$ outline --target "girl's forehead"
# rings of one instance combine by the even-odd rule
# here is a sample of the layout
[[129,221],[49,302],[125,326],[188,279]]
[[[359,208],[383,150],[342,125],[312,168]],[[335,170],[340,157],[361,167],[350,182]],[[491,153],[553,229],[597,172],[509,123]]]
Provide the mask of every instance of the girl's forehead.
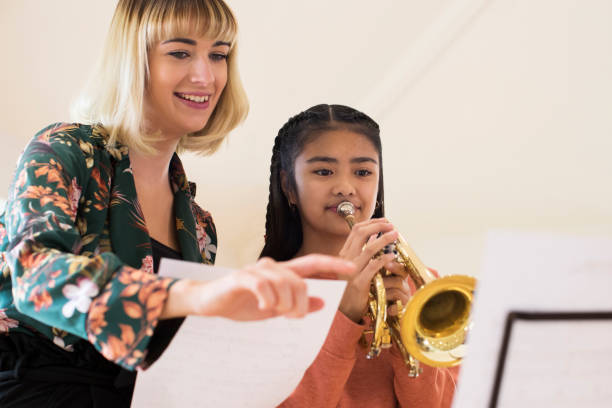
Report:
[[324,131],[315,136],[305,144],[302,150],[302,154],[309,154],[325,152],[329,154],[335,153],[338,154],[355,154],[360,153],[366,155],[378,156],[378,152],[373,143],[363,134],[347,129],[337,129],[333,130]]

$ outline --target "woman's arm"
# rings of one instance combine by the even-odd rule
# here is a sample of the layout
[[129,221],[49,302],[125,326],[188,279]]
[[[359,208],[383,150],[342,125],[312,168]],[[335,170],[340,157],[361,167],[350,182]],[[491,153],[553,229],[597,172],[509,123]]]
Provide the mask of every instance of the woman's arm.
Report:
[[[89,340],[109,359],[128,368],[132,368],[141,362],[148,342],[159,317],[173,279],[159,277],[128,266],[111,252],[77,255],[93,236],[81,234],[80,230],[88,228],[78,224],[86,218],[76,219],[79,211],[98,212],[103,223],[110,200],[110,178],[108,171],[95,165],[100,151],[87,133],[77,125],[57,124],[38,133],[26,148],[19,161],[12,185],[5,215],[7,237],[4,255],[9,268],[14,302],[19,312],[26,318]],[[90,196],[84,194],[90,190]]]
[[223,317],[241,321],[259,320],[279,316],[294,318],[301,317],[310,312],[318,310],[324,305],[321,299],[308,296],[303,278],[314,274],[329,273],[344,277],[350,276],[354,270],[354,264],[340,259],[322,255],[310,255],[284,262],[276,262],[269,258],[262,258],[255,264],[216,280],[207,282],[184,280],[177,282],[170,290],[169,296],[162,312],[161,318],[170,318],[190,315],[213,316]]

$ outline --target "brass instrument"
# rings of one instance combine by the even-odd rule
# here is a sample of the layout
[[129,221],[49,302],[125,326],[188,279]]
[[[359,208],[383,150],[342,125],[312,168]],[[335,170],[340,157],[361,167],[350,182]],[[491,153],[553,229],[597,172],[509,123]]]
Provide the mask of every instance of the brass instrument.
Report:
[[[400,236],[392,246],[397,262],[403,265],[405,273],[414,283],[417,289],[405,307],[398,304],[398,317],[387,316],[386,293],[382,277],[387,271],[383,269],[373,278],[369,302],[369,314],[373,321],[373,338],[367,358],[375,358],[382,348],[390,347],[393,339],[410,371],[409,375],[415,377],[420,374],[419,361],[434,367],[447,367],[459,365],[465,353],[465,343],[470,323],[470,313],[476,279],[465,275],[451,275],[438,278],[423,264],[403,238]],[[337,205],[337,213],[344,217],[351,229],[354,223],[354,206],[348,200]]]

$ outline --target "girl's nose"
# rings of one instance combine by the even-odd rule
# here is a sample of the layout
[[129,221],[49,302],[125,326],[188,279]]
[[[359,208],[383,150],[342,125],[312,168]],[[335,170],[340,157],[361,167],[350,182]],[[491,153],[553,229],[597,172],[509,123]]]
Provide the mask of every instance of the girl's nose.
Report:
[[355,191],[353,184],[349,182],[349,180],[342,178],[344,179],[339,179],[338,181],[333,188],[332,192],[334,195],[343,196],[347,196],[354,195]]

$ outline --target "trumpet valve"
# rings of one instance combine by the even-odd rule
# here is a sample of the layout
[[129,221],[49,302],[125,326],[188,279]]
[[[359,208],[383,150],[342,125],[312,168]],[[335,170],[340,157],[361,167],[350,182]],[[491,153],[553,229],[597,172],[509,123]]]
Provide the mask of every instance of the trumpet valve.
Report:
[[391,336],[388,327],[385,327],[385,328],[383,332],[381,346],[382,349],[387,349],[392,347],[391,340]]

